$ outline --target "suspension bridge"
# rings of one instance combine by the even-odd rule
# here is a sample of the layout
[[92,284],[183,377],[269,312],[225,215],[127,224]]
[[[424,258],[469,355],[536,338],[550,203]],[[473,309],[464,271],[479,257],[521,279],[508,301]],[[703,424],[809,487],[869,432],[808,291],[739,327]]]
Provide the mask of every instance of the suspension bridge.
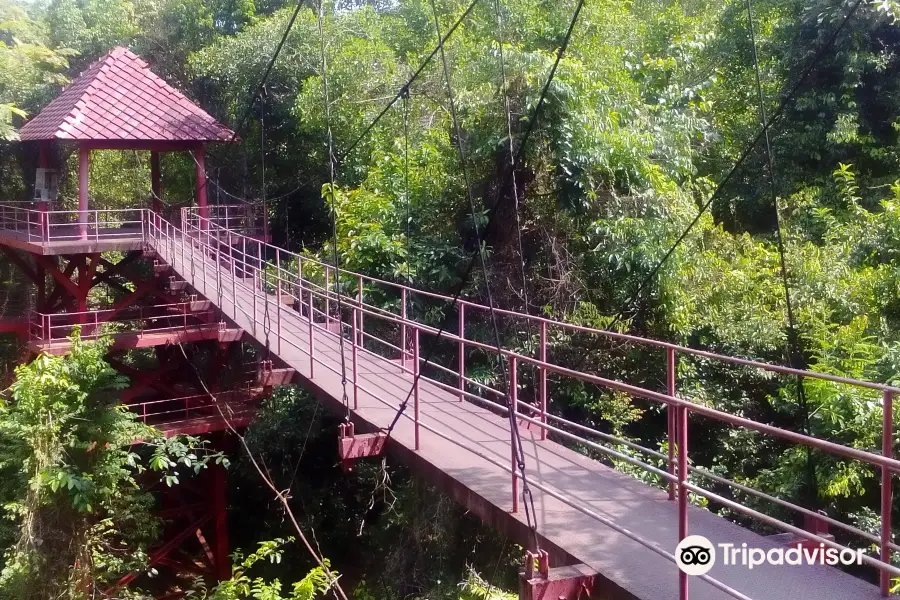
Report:
[[[880,454],[827,442],[682,400],[677,393],[677,364],[681,357],[697,356],[743,368],[813,378],[880,391],[890,408],[895,388],[751,361],[502,310],[504,317],[539,331],[540,344],[533,356],[466,338],[467,323],[483,318],[489,307],[459,300],[456,329],[441,336],[459,349],[454,364],[435,364],[422,374],[422,346],[439,332],[404,308],[416,303],[418,316],[449,301],[445,296],[344,271],[288,251],[241,232],[235,217],[224,218],[226,207],[211,207],[213,216],[201,217],[197,208],[183,209],[179,226],[148,209],[134,212],[140,219],[107,218],[102,211],[91,211],[84,234],[67,227],[54,234],[40,212],[7,205],[0,208],[0,244],[38,246],[51,255],[62,242],[94,249],[98,244],[129,249],[140,246],[169,286],[182,281],[193,297],[184,305],[167,305],[114,323],[131,323],[134,330],[109,333],[117,343],[136,348],[142,335],[147,345],[179,343],[184,340],[249,338],[269,350],[273,364],[266,368],[281,382],[296,381],[337,411],[348,411],[358,433],[345,436],[351,447],[348,458],[378,454],[384,432],[411,391],[410,405],[386,442],[386,450],[494,527],[528,547],[532,538],[521,499],[523,481],[516,465],[515,440],[505,413],[514,405],[534,504],[539,545],[550,553],[550,578],[559,583],[555,597],[573,597],[588,584],[595,597],[652,599],[678,597],[681,577],[674,561],[674,548],[687,532],[719,542],[765,549],[786,547],[782,538],[761,535],[691,504],[690,494],[706,497],[767,526],[796,534],[797,539],[843,549],[826,527],[878,545],[882,538],[757,491],[755,495],[819,524],[810,530],[773,518],[699,486],[697,481],[709,476],[721,484],[729,479],[689,466],[689,440],[703,431],[689,432],[690,417],[702,417],[807,446],[881,469],[886,475],[884,497],[890,507],[892,475],[900,471],[900,462],[893,458],[892,411],[885,410],[885,452]],[[644,449],[644,461],[617,451],[629,443],[551,414],[553,388],[566,379],[581,381],[661,404],[671,416],[667,434],[671,456]],[[860,599],[880,597],[879,587],[831,566],[720,566],[704,577],[689,579],[689,598],[747,598],[769,600],[793,598]],[[644,389],[577,370],[553,360],[551,339],[574,333],[610,338],[656,349],[668,375],[667,390]],[[206,433],[226,428],[226,420],[242,428],[252,419],[253,403],[224,394],[201,401],[157,400],[131,405],[144,419],[174,432]],[[89,337],[104,334],[102,310],[91,314],[69,313],[64,323],[48,315],[32,319],[29,340],[35,350],[63,351],[73,326],[79,323]],[[478,382],[466,374],[466,357],[474,350],[495,354],[509,364],[511,405],[504,401],[507,391]],[[670,484],[670,490],[650,486],[574,449],[578,447],[640,466]],[[519,401],[518,373],[536,368],[538,389],[526,391],[533,402]],[[890,539],[890,509],[884,511],[884,559],[897,549]],[[866,557],[867,562],[889,580],[897,571],[884,560]],[[397,297],[396,310],[384,309],[384,302],[367,302],[366,297]],[[80,211],[56,213],[71,224]],[[345,282],[343,296],[336,293],[337,278]],[[347,396],[342,380],[342,344]]]
[[[0,250],[36,285],[36,307],[23,319],[4,319],[0,330],[20,334],[30,353],[66,353],[76,325],[84,338],[112,337],[110,363],[133,379],[121,400],[142,419],[168,432],[213,436],[251,424],[258,403],[275,385],[296,382],[348,419],[336,438],[344,466],[387,452],[530,552],[522,578],[520,597],[640,599],[864,600],[889,595],[892,577],[900,576],[891,526],[894,476],[900,471],[894,452],[894,396],[899,388],[716,354],[664,342],[547,319],[353,273],[271,244],[265,206],[208,204],[204,143],[238,138],[156,76],[133,54],[120,47],[96,63],[20,131],[22,140],[39,144],[38,201],[0,204]],[[698,359],[732,368],[859,388],[882,398],[882,447],[864,449],[820,439],[694,403],[678,393],[679,362]],[[881,474],[878,530],[869,531],[735,481],[741,474],[713,472],[690,463],[690,446],[712,422],[863,464]],[[150,555],[150,564],[197,569],[178,549],[191,543],[215,579],[229,576],[224,475],[217,469],[205,492],[163,510],[170,521],[181,520]],[[571,381],[615,391],[658,407],[665,416],[664,451],[647,448],[553,414],[554,394]],[[854,573],[827,565],[747,566],[718,563],[705,575],[689,576],[676,567],[676,545],[689,535],[703,535],[713,542],[770,550],[789,547],[874,548]],[[88,191],[90,152],[99,149],[150,150],[153,206],[128,210],[91,210]],[[556,340],[579,336],[631,345],[656,356],[667,380],[658,390],[588,372],[556,352]],[[197,167],[196,206],[166,212],[160,184],[159,152],[190,152]],[[53,176],[60,144],[78,144],[79,193],[77,210],[54,207]],[[230,389],[210,387],[240,341],[257,344],[266,360]],[[481,341],[472,330],[486,322],[537,333],[532,351]],[[517,165],[580,10],[580,2],[517,153],[511,145],[512,166]],[[503,366],[508,377],[498,384],[475,379],[469,362],[475,354]],[[137,348],[152,348],[157,362],[153,369],[134,369],[115,354]],[[120,295],[110,308],[88,310],[90,292],[103,284]],[[213,357],[206,373],[198,373],[183,347],[207,344]],[[694,505],[700,497],[735,516],[743,526]],[[396,100],[406,98],[419,70],[346,153],[351,151]],[[438,43],[427,64],[475,5],[475,0]],[[422,317],[441,313],[449,325],[437,328]],[[612,463],[645,473],[643,480],[609,467]],[[329,131],[329,152],[333,186],[335,159]],[[454,96],[444,60],[451,109]],[[439,348],[435,361],[427,349]]]

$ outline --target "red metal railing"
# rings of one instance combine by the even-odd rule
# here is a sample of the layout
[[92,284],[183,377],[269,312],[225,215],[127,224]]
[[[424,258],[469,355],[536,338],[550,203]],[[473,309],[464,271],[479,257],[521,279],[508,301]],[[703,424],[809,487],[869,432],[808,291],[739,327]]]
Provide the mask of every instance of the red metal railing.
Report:
[[[892,476],[900,471],[900,462],[893,457],[893,397],[900,389],[891,386],[731,357],[664,342],[497,309],[497,314],[514,318],[540,331],[536,357],[467,338],[466,326],[473,314],[486,314],[488,307],[462,299],[458,304],[458,332],[445,332],[440,336],[458,347],[457,370],[431,363],[427,366],[456,380],[453,385],[425,375],[421,378],[466,400],[489,406],[504,413],[510,409],[502,402],[508,391],[516,419],[538,426],[543,437],[552,434],[653,473],[668,485],[670,499],[678,503],[680,538],[688,535],[689,492],[703,496],[757,521],[839,550],[848,547],[740,504],[689,481],[692,473],[805,515],[819,518],[880,548],[879,559],[864,555],[863,562],[879,570],[881,592],[887,596],[891,576],[900,576],[900,569],[890,564],[892,553],[900,548],[891,541]],[[438,329],[409,317],[406,304],[414,302],[421,307],[439,300],[445,307],[450,297],[347,271],[220,228],[215,222],[198,219],[189,220],[183,232],[168,222],[151,219],[147,226],[148,242],[171,261],[190,266],[191,277],[209,287],[220,297],[229,297],[235,319],[238,311],[250,320],[254,336],[262,329],[273,338],[273,351],[279,353],[285,344],[309,354],[311,378],[319,365],[338,373],[328,361],[317,358],[314,331],[345,336],[350,346],[354,409],[360,389],[389,407],[398,408],[376,391],[367,389],[358,379],[357,358],[360,351],[389,360],[372,349],[375,345],[400,358],[398,366],[412,377],[420,372],[420,335],[437,336]],[[881,470],[881,512],[880,535],[876,535],[691,465],[688,458],[689,418],[692,414],[867,464]],[[691,402],[677,395],[677,368],[680,357],[691,356],[772,373],[791,375],[874,391],[882,396],[882,445],[880,453],[823,440]],[[666,406],[668,455],[649,449],[549,413],[547,403],[549,374],[603,387]],[[558,333],[591,335],[661,349],[665,352],[666,392],[659,392],[570,368],[548,358],[548,340]],[[517,381],[519,370],[528,364],[539,372],[536,406],[519,400],[516,382],[504,391],[466,376],[466,352],[473,348],[506,360],[513,383]],[[418,387],[413,386],[413,415],[403,415],[414,423],[416,449],[419,444],[420,430],[428,431],[488,461],[511,474],[513,509],[518,505],[518,478],[514,459],[506,465],[420,420]],[[556,490],[531,480],[529,484],[674,562],[674,555]],[[284,311],[299,312],[308,324],[308,340],[281,333]],[[402,300],[395,311],[365,302],[365,296],[377,290],[383,296],[389,291]],[[599,439],[667,462],[664,470],[593,440]],[[399,337],[395,343],[371,333],[364,324],[370,320],[393,326]],[[709,576],[700,578],[735,598],[747,597]],[[237,301],[237,289],[252,294],[253,307],[246,311]],[[269,303],[271,325],[267,327],[258,317],[258,303]],[[337,301],[336,275],[340,277],[344,315],[332,310]],[[688,578],[680,575],[680,599],[688,599]]]
[[35,203],[0,203],[0,230],[16,232],[24,241],[39,243],[43,242],[89,240],[95,241],[131,238],[139,239],[143,237],[142,226],[146,220],[142,209],[88,210],[37,210]]
[[261,236],[263,240],[268,240],[269,232],[268,214],[263,204],[245,204],[211,205],[206,208],[207,216],[201,217],[199,208],[195,206],[186,206],[181,209],[181,219],[182,227],[186,229],[200,229],[203,223],[202,218],[219,226],[219,232],[234,232],[255,238]]
[[102,336],[120,333],[135,333],[141,336],[149,334],[176,331],[203,329],[219,330],[220,324],[215,320],[216,312],[209,308],[197,310],[198,302],[183,302],[164,305],[130,307],[122,310],[114,309],[52,314],[32,313],[29,319],[29,332],[31,340],[43,342],[53,342],[67,339],[72,333],[75,327],[81,327],[81,339],[96,339]]
[[217,393],[214,400],[209,394],[200,394],[181,397],[155,400],[144,400],[138,399],[124,404],[131,412],[135,413],[141,422],[151,424],[171,421],[177,419],[183,420],[200,417],[215,417],[220,415],[219,409],[223,406],[227,406],[233,411],[243,406],[248,407],[254,404],[253,399],[246,390]]
[[[133,239],[142,239],[144,235],[142,228],[147,219],[143,209],[44,210],[40,210],[38,202],[7,202],[0,204],[0,230],[14,232],[26,241],[34,243],[87,240],[91,241]],[[268,239],[269,232],[268,219],[264,206],[260,204],[235,204],[231,205],[212,205],[207,207],[208,219],[226,230],[264,239]],[[187,227],[196,226],[200,217],[198,207],[183,207],[177,210],[182,223],[192,223]]]

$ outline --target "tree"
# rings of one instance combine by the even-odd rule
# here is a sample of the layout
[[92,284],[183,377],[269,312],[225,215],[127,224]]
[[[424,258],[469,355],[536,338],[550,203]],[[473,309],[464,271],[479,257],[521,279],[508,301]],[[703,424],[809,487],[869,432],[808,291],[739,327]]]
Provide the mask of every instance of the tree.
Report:
[[158,522],[152,515],[153,497],[139,485],[138,477],[152,475],[169,485],[178,484],[179,469],[197,472],[212,462],[225,462],[223,455],[211,453],[196,439],[184,437],[166,439],[160,432],[137,421],[135,416],[118,403],[115,392],[127,386],[127,381],[103,360],[111,342],[83,343],[75,332],[72,337],[72,351],[64,356],[39,355],[33,362],[16,368],[16,378],[0,408],[0,497],[11,525],[2,532],[5,551],[0,583],[0,596],[19,599],[88,598],[123,574],[146,566],[147,549],[159,532]]

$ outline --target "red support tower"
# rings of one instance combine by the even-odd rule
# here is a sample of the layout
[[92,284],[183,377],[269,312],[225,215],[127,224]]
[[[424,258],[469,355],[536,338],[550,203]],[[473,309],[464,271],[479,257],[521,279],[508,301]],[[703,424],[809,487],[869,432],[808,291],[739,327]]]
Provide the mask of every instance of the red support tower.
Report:
[[[228,228],[239,218],[245,226],[253,214],[248,206],[208,207],[204,144],[233,141],[237,136],[152,72],[145,62],[125,48],[115,48],[89,67],[19,132],[23,143],[36,144],[40,159],[32,198],[0,204],[0,251],[35,287],[33,310],[22,318],[0,322],[0,331],[16,333],[24,340],[32,357],[42,352],[61,354],[70,350],[69,336],[77,325],[86,340],[107,333],[114,340],[108,362],[131,379],[131,385],[120,397],[143,420],[170,434],[185,433],[210,436],[221,450],[227,426],[246,427],[253,415],[256,404],[271,387],[273,370],[248,369],[249,376],[225,389],[220,382],[243,333],[227,323],[209,301],[198,296],[143,244],[148,223],[164,211],[160,158],[163,152],[190,152],[196,164],[196,204],[200,216],[223,217]],[[198,570],[190,553],[199,554],[206,568],[198,568],[212,580],[230,577],[225,469],[214,467],[199,478],[161,495],[161,514],[166,520],[166,536],[150,555],[153,565]],[[152,212],[143,207],[92,206],[89,192],[91,153],[96,150],[149,150]],[[58,199],[59,172],[67,162],[61,156],[76,152],[78,157],[78,198]],[[209,357],[205,369],[198,369],[196,357]],[[138,574],[124,576],[117,587],[129,584]],[[230,418],[227,424],[223,417],[223,406]]]

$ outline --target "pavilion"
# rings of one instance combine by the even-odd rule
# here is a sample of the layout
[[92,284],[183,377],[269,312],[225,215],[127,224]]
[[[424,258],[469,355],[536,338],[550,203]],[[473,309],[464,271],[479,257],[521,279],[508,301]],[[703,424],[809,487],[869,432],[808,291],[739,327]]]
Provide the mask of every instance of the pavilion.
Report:
[[[81,232],[84,237],[89,206],[89,172],[91,151],[101,149],[134,150],[149,150],[151,154],[151,185],[154,212],[158,214],[162,206],[161,199],[160,152],[185,151],[192,153],[196,166],[196,201],[201,218],[208,215],[205,161],[205,144],[211,142],[230,142],[237,139],[236,134],[213,118],[153,72],[142,59],[124,47],[116,47],[85,70],[36,116],[25,124],[18,132],[22,141],[39,143],[40,168],[53,169],[54,144],[72,142],[77,145],[79,157],[78,207]],[[48,211],[47,202],[40,202],[39,210]]]

